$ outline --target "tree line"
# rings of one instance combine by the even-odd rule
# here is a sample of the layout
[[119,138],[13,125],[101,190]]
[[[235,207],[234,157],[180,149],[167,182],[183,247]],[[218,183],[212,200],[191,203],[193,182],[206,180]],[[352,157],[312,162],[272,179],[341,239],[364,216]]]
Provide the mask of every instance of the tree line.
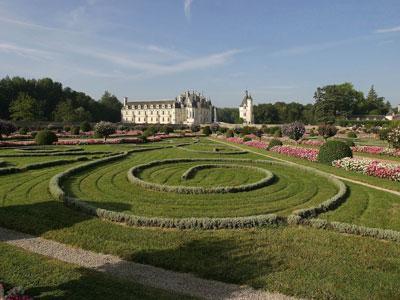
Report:
[[[375,90],[373,85],[365,98],[363,92],[356,90],[350,82],[341,84],[327,85],[323,87],[318,87],[314,95],[314,104],[303,104],[295,102],[288,103],[282,102],[266,103],[254,105],[254,115],[255,123],[260,124],[282,124],[296,121],[300,121],[307,124],[328,123],[334,123],[343,120],[347,120],[349,117],[357,115],[386,115],[391,109],[390,102],[386,101],[384,97],[380,97]],[[230,123],[240,123],[238,108],[218,108],[217,113],[218,121]]]
[[120,101],[113,95],[106,91],[98,102],[85,93],[76,91],[68,87],[64,87],[60,82],[56,82],[49,78],[37,79],[27,79],[20,77],[9,78],[8,76],[0,80],[0,119],[19,121],[48,121],[71,122],[92,121],[94,122],[102,120],[116,122],[120,121],[120,112],[122,105]]

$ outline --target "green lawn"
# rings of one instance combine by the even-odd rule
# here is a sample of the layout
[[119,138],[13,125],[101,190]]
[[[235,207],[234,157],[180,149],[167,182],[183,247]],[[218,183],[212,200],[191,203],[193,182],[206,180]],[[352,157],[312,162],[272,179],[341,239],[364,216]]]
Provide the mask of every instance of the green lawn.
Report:
[[[240,284],[248,284],[254,287],[307,298],[364,299],[398,299],[400,295],[400,248],[398,243],[390,242],[304,227],[293,227],[261,228],[245,230],[218,230],[214,231],[141,228],[123,226],[100,220],[65,207],[61,202],[53,200],[48,191],[48,181],[54,175],[73,165],[69,165],[35,170],[0,177],[0,226],[18,230],[86,249],[104,253],[114,254],[129,260],[158,266],[173,270],[192,273],[205,278]],[[174,149],[134,154],[125,159],[92,169],[71,179],[84,188],[78,192],[110,197],[114,195],[114,201],[96,203],[100,205],[114,205],[119,196],[118,191],[123,195],[128,191],[135,194],[133,187],[124,179],[132,163],[140,163],[170,155],[187,157],[190,152]],[[390,211],[389,205],[381,208],[379,199],[386,199],[387,194],[380,192],[380,198],[370,188],[349,184],[351,191],[346,203],[334,212],[323,217],[340,219],[359,214],[352,219],[358,224],[368,221],[384,228],[397,228],[395,216],[385,220],[384,216]],[[348,211],[344,205],[360,202],[368,192],[370,204],[360,215],[361,208],[353,209],[356,205],[351,205]],[[119,151],[129,145],[86,146],[92,149],[112,149]],[[330,167],[298,160],[317,168],[334,172],[341,171]],[[174,207],[172,200],[168,201],[167,194],[165,203],[159,201],[151,207],[156,210],[157,206]],[[288,172],[287,184],[291,183],[291,177],[305,177],[287,170],[270,170],[274,172]],[[233,158],[244,157],[265,159],[254,154],[232,155]],[[193,157],[215,157],[214,154],[201,154],[195,153]],[[7,273],[12,274],[14,268],[7,266]],[[126,210],[128,206],[122,202],[120,210]],[[31,286],[41,286],[46,284],[31,282]],[[320,180],[316,178],[312,185],[320,185]],[[138,208],[150,214],[150,208]],[[24,259],[15,256],[16,264]],[[309,179],[303,179],[303,184],[309,184]],[[146,190],[141,196],[152,194]],[[182,199],[175,202],[182,204],[186,201]],[[93,188],[96,180],[99,188]],[[191,213],[196,209],[188,206]],[[375,208],[370,202],[376,200]],[[75,187],[67,184],[68,190]],[[103,189],[104,184],[110,191]],[[396,203],[397,197],[391,200]],[[86,192],[85,181],[88,185]]]
[[114,278],[108,275],[98,272],[89,270],[70,264],[65,263],[36,254],[30,253],[13,246],[4,243],[0,243],[0,282],[5,282],[9,287],[14,286],[20,286],[24,288],[27,294],[36,298],[45,299],[132,299],[178,299],[190,298],[184,296],[143,286],[129,281]]
[[[99,207],[151,217],[230,217],[277,213],[284,215],[290,214],[293,210],[314,205],[322,202],[337,193],[336,187],[325,178],[291,167],[250,163],[274,172],[276,178],[275,182],[269,186],[246,192],[219,194],[203,194],[189,195],[151,191],[130,183],[127,179],[127,171],[133,166],[155,160],[175,158],[192,158],[216,157],[212,154],[193,153],[176,148],[172,148],[131,154],[127,159],[118,161],[77,174],[65,183],[65,189],[69,195],[83,199]],[[200,164],[196,162],[157,166],[144,170],[142,177],[147,181],[172,185],[212,186],[227,185],[236,185],[254,182],[261,178],[260,174],[236,169],[203,170],[194,179],[184,182],[180,177],[189,167]],[[223,155],[222,158],[260,158],[253,154]]]

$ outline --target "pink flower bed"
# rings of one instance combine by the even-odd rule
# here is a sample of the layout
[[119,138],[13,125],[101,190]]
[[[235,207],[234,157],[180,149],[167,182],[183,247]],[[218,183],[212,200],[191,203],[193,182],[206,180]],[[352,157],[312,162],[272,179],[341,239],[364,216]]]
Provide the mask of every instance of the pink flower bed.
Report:
[[375,146],[354,146],[356,147],[352,147],[353,152],[365,153],[372,154],[380,155],[399,156],[400,158],[400,151],[399,149],[395,149],[383,147]]
[[253,141],[248,141],[243,143],[248,146],[257,148],[262,149],[266,149],[268,145],[267,144],[263,142],[257,141],[251,140]]
[[337,160],[332,163],[333,167],[341,168],[349,171],[353,171],[367,175],[381,178],[388,179],[395,181],[400,181],[400,165],[373,160],[366,159],[350,158],[342,158],[344,159]]
[[238,144],[243,144],[243,139],[241,138],[235,137],[231,137],[226,139],[229,143],[230,142]]
[[259,138],[254,134],[248,134],[244,136],[246,138],[255,139]]
[[115,139],[108,139],[105,143],[103,139],[78,139],[64,140],[60,140],[54,144],[58,145],[88,145],[109,144],[115,144],[136,143],[142,143],[143,141],[142,139],[138,138],[123,138],[117,139],[113,138]]
[[310,149],[298,147],[288,146],[275,146],[270,149],[270,151],[282,154],[312,161],[317,161],[317,158],[319,151],[318,149]]

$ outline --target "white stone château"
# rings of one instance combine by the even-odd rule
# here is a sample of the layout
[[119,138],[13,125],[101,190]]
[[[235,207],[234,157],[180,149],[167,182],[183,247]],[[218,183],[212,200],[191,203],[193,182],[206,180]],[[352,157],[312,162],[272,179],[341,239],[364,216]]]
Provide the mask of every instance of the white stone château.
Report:
[[127,97],[124,98],[124,102],[121,111],[122,117],[122,121],[125,122],[140,124],[183,124],[187,125],[198,124],[208,124],[212,122],[213,107],[210,99],[208,99],[198,92],[192,91],[193,92],[187,91],[178,96],[174,99],[159,100],[151,101],[128,101]]
[[251,96],[246,89],[245,93],[245,97],[243,99],[241,104],[239,108],[239,116],[242,120],[243,119],[244,124],[252,124],[254,123],[253,104],[253,100]]

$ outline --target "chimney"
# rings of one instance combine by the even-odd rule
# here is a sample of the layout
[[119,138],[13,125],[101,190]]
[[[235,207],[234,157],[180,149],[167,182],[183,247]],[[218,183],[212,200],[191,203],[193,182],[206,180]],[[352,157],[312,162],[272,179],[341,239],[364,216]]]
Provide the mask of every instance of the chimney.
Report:
[[125,107],[126,106],[127,106],[128,101],[128,97],[124,97],[124,103],[123,101]]

